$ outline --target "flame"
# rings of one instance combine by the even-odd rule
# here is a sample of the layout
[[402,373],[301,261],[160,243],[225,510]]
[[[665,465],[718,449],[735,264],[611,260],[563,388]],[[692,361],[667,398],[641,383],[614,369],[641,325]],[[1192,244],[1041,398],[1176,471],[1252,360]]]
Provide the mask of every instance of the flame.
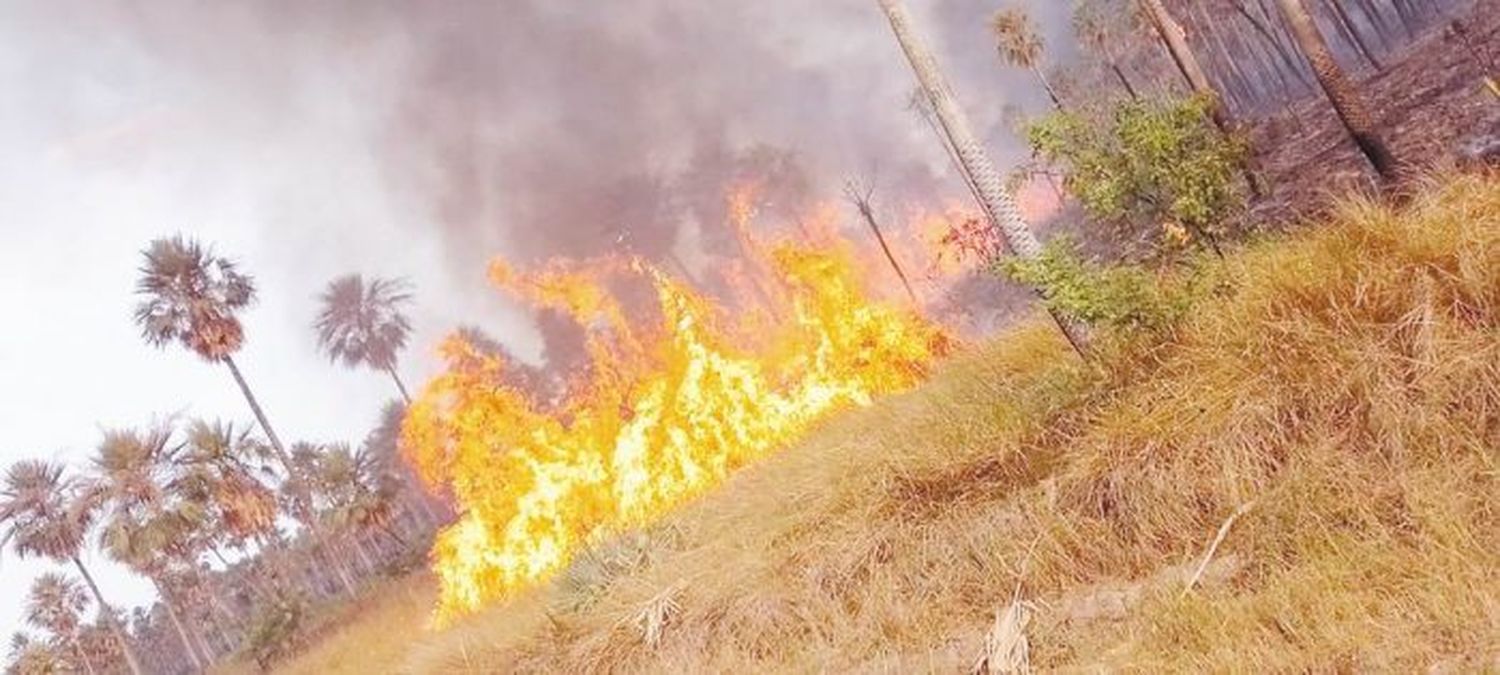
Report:
[[[756,285],[776,289],[761,298],[780,321],[757,321],[753,313],[720,311],[710,300],[640,260],[606,259],[578,263],[554,262],[527,272],[496,260],[489,273],[495,284],[533,304],[565,310],[587,329],[592,363],[586,382],[553,408],[506,383],[507,363],[452,336],[439,348],[449,368],[430,382],[411,408],[402,431],[408,455],[428,484],[451,494],[461,509],[459,520],[438,534],[430,559],[441,589],[434,622],[440,626],[559,572],[592,539],[651,520],[725,479],[730,472],[793,441],[826,415],[917,384],[935,359],[951,347],[946,332],[911,312],[867,298],[854,251],[835,241],[765,244],[752,239],[747,226],[753,212],[748,192],[730,194],[731,214],[749,252],[745,274],[770,276]],[[647,283],[655,300],[654,315],[627,312],[611,284]]]

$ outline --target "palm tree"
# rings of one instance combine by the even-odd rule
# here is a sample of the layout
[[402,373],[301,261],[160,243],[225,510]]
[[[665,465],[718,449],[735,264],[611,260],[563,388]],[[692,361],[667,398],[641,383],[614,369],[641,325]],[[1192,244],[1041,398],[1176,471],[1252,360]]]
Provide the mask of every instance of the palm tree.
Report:
[[47,572],[34,580],[27,598],[25,612],[26,621],[36,627],[48,631],[55,639],[68,645],[83,663],[87,672],[91,675],[96,671],[80,641],[81,616],[88,606],[89,600],[88,594],[76,580],[55,572]]
[[406,344],[411,328],[408,318],[399,311],[412,298],[405,281],[397,279],[372,279],[368,283],[357,273],[332,280],[321,297],[323,308],[315,322],[320,347],[332,361],[341,361],[347,367],[366,366],[390,374],[404,400],[410,405],[411,399],[395,369],[398,354]]
[[269,468],[256,465],[270,454],[266,446],[251,435],[250,429],[238,429],[231,423],[196,420],[187,426],[185,441],[175,458],[176,469],[171,488],[184,498],[197,503],[213,517],[215,536],[211,542],[211,551],[218,555],[218,544],[225,543],[236,549],[244,548],[252,541],[274,530],[278,511],[275,492],[256,476]]
[[[255,295],[253,278],[240,272],[232,261],[215,255],[197,242],[178,236],[154,240],[143,253],[144,261],[136,293],[146,297],[137,306],[133,316],[148,343],[159,348],[178,343],[211,363],[224,363],[230,371],[267,438],[279,462],[287,473],[287,479],[299,520],[308,525],[320,544],[323,537],[303,485],[303,477],[297,474],[287,453],[232,357],[244,343],[243,328],[236,314],[252,305]],[[334,564],[346,591],[353,594],[353,585],[339,565]]]
[[314,476],[312,484],[324,516],[336,531],[344,533],[367,570],[374,571],[376,567],[364,542],[364,536],[378,532],[391,537],[401,546],[405,543],[390,527],[394,511],[394,492],[392,484],[380,480],[373,453],[363,450],[354,453],[347,444],[335,444],[322,448],[308,444],[300,444],[294,454],[297,461],[306,463],[308,474]]
[[1400,179],[1400,166],[1387,144],[1375,129],[1375,123],[1364,99],[1355,85],[1333,57],[1327,44],[1301,0],[1276,0],[1298,44],[1310,63],[1316,79],[1331,103],[1347,132],[1385,183],[1392,183]]
[[84,501],[78,499],[77,481],[64,476],[64,467],[59,463],[37,460],[24,460],[13,465],[7,470],[0,496],[0,546],[9,545],[21,558],[40,557],[60,562],[72,562],[88,585],[110,630],[119,642],[130,671],[136,675],[143,673],[139,658],[80,557],[86,537],[93,522],[94,512]]
[[[983,147],[972,133],[966,117],[958,105],[933,55],[913,29],[910,15],[901,0],[878,0],[892,27],[893,31],[930,102],[941,128],[982,208],[1010,250],[1022,258],[1031,259],[1041,255],[1042,247],[1021,215],[1015,201],[1005,190],[1001,176],[995,169]],[[1049,308],[1052,316],[1076,351],[1083,354],[1087,348],[1088,334],[1084,325]]]
[[99,540],[100,546],[112,558],[151,580],[159,594],[185,651],[200,671],[206,666],[181,620],[181,611],[164,578],[173,564],[192,564],[197,553],[192,546],[200,512],[192,504],[171,498],[167,488],[178,447],[173,445],[170,426],[161,425],[144,432],[128,429],[107,431],[91,464],[92,474],[84,489],[84,500],[104,513]]
[[1044,47],[1043,41],[1025,10],[1018,7],[1011,7],[996,12],[991,18],[989,25],[994,38],[999,56],[1011,66],[1030,70],[1038,80],[1056,108],[1060,111],[1064,107],[1059,96],[1046,76],[1041,66],[1041,59]]

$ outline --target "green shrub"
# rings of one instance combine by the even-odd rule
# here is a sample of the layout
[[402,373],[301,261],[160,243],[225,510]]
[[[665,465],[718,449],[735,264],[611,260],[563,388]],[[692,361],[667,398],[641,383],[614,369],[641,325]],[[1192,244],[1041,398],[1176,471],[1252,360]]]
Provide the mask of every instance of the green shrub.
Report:
[[1166,102],[1124,101],[1102,114],[1060,111],[1029,125],[1026,135],[1037,156],[1063,173],[1065,185],[1092,218],[1112,226],[1115,240],[1135,252],[1143,246],[1150,253],[1172,252],[1188,245],[1208,246],[1218,251],[1218,240],[1228,232],[1231,219],[1245,208],[1246,195],[1238,178],[1247,156],[1247,146],[1238,139],[1223,136],[1208,120],[1210,101],[1201,97]]
[[307,618],[307,605],[300,597],[281,594],[256,616],[247,637],[247,645],[251,655],[262,670],[267,669],[273,662],[290,654],[300,641],[301,633]]
[[1075,242],[1066,237],[1059,237],[1048,243],[1040,257],[1029,260],[1011,257],[996,261],[996,272],[1020,283],[1039,289],[1047,307],[1092,325],[1127,330],[1157,330],[1168,327],[1186,313],[1205,285],[1197,267],[1186,270],[1179,279],[1172,279],[1139,265],[1100,265],[1084,260],[1077,252]]

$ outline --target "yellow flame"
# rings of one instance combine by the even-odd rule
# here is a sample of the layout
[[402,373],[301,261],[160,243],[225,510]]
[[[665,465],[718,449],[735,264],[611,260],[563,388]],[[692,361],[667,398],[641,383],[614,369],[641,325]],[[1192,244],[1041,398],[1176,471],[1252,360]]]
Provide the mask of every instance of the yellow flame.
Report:
[[[566,309],[589,330],[593,364],[587,385],[554,410],[503,383],[506,364],[452,336],[441,348],[450,367],[429,383],[412,407],[402,430],[408,454],[428,484],[452,493],[463,515],[437,536],[431,559],[442,590],[435,617],[438,626],[556,573],[590,538],[648,521],[723,480],[730,472],[793,441],[821,416],[913,386],[950,343],[943,331],[907,311],[868,300],[847,247],[783,243],[760,251],[784,305],[773,309],[785,318],[747,345],[749,329],[715,309],[708,300],[639,261],[596,261],[582,266],[553,263],[528,274],[496,261],[490,275],[498,285],[536,304]],[[603,277],[628,273],[652,285],[659,310],[655,325],[630,324]]]

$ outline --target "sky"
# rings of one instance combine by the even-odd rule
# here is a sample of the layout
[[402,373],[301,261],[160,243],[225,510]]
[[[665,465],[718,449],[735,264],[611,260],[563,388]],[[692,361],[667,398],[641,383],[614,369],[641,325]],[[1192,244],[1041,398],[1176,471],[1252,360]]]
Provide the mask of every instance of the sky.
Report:
[[[459,323],[480,325],[528,359],[540,354],[539,337],[527,315],[486,284],[484,262],[496,254],[530,259],[568,252],[566,241],[589,213],[568,211],[577,194],[642,166],[668,171],[701,143],[769,142],[793,150],[828,187],[852,173],[891,173],[909,164],[952,184],[928,131],[905,107],[913,82],[872,0],[770,0],[762,3],[686,0],[604,3],[524,1],[430,3],[264,0],[239,3],[15,0],[0,8],[0,222],[0,466],[33,456],[84,466],[105,429],[145,425],[169,415],[249,421],[249,410],[226,371],[177,348],[158,350],[144,344],[130,318],[141,249],[153,238],[179,233],[200,239],[256,277],[260,302],[243,316],[248,340],[237,360],[283,440],[359,441],[394,388],[381,374],[336,368],[317,352],[311,325],[322,285],[344,273],[406,278],[415,288],[413,343],[399,369],[410,385],[437,373],[436,342]],[[988,143],[1004,156],[1018,151],[1003,122],[1006,101],[1037,104],[1027,76],[997,68],[981,22],[997,3],[974,0],[910,0]],[[0,636],[18,630],[21,601],[32,578],[51,563],[22,560],[0,552]],[[148,583],[92,551],[84,557],[112,604],[130,606],[152,601]],[[1067,24],[1047,0],[1042,18],[1049,38],[1058,41]]]

